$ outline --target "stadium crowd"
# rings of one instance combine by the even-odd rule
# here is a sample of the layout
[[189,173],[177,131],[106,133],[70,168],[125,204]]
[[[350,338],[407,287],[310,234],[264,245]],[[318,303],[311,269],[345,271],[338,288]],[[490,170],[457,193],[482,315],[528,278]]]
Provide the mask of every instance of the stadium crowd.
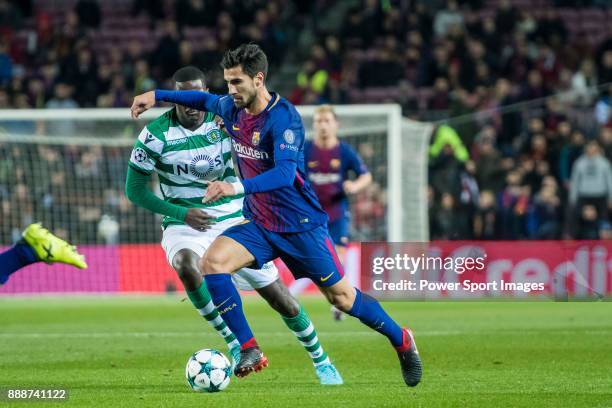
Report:
[[[187,64],[215,68],[223,50],[244,41],[257,41],[270,56],[273,74],[293,64],[297,72],[287,94],[295,104],[386,102],[400,102],[407,117],[437,122],[430,150],[429,196],[431,239],[506,239],[609,238],[612,197],[612,117],[611,113],[612,69],[612,32],[609,28],[610,0],[461,1],[341,0],[298,1],[158,0],[125,2],[85,0],[56,2],[70,7],[49,8],[43,1],[0,1],[0,108],[128,107],[132,94],[167,85],[173,70]],[[382,239],[374,226],[385,224],[384,164],[376,160],[376,145],[365,141],[358,148],[378,181],[353,200],[354,226],[363,238]],[[107,197],[90,198],[115,203],[111,210],[87,214],[88,204],[69,197],[83,228],[90,216],[91,232],[79,236],[88,242],[106,212],[134,211],[111,186],[101,186]],[[13,182],[16,170],[5,164],[0,169],[0,199],[3,211],[34,194],[27,182]],[[57,180],[97,161],[95,148],[74,148]],[[101,179],[122,181],[126,156],[118,153],[117,170],[109,164],[97,164],[98,171],[111,172]],[[6,146],[15,158],[26,153],[50,161],[57,149],[45,147],[19,154],[20,147]],[[220,92],[225,89],[219,70],[210,70],[210,90]],[[114,24],[119,21],[146,27],[136,33]]]
[[24,227],[33,222],[41,222],[60,236],[82,244],[100,243],[113,244],[121,242],[149,242],[160,235],[159,220],[151,213],[132,205],[123,193],[125,184],[126,160],[132,148],[65,146],[12,143],[0,144],[0,220],[0,243],[17,242]]

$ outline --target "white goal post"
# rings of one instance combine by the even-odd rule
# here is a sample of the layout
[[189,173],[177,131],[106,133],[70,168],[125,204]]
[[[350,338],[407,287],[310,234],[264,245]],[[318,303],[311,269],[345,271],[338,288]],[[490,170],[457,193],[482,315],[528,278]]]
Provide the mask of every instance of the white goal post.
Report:
[[[384,240],[392,242],[409,241],[423,242],[428,240],[427,189],[427,156],[430,136],[433,128],[433,124],[413,121],[401,117],[401,106],[394,104],[372,105],[338,105],[334,107],[340,123],[340,136],[354,147],[364,158],[374,177],[376,188],[370,192],[371,198],[384,207],[384,215],[368,217],[368,205],[361,210],[366,216],[367,222],[359,223],[362,229],[356,240]],[[141,120],[133,121],[128,108],[110,109],[93,109],[0,110],[0,145],[21,144],[64,146],[91,146],[123,148],[128,149],[134,142],[137,132],[146,122],[158,116],[169,108],[154,108],[143,114]],[[312,117],[316,106],[297,106],[298,110],[303,117],[308,137],[312,137]]]

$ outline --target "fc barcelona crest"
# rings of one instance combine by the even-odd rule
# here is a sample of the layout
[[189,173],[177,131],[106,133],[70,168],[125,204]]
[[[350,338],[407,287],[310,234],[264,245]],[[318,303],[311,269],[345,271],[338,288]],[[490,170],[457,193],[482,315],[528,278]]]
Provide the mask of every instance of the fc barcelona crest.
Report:
[[252,144],[256,146],[260,143],[260,132],[258,131],[254,131],[252,137]]

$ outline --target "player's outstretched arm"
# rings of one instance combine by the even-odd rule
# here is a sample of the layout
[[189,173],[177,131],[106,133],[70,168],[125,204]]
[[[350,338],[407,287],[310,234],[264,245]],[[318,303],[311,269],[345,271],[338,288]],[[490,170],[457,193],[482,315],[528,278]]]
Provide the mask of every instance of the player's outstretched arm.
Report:
[[356,194],[372,183],[372,176],[364,162],[355,150],[348,145],[341,143],[341,153],[342,161],[346,161],[348,164],[348,169],[354,172],[358,177],[354,180],[344,180],[343,187],[346,194]]
[[[223,110],[223,106],[219,103],[223,96],[216,95],[201,91],[179,91],[157,90],[138,95],[134,98],[131,110],[131,114],[134,119],[138,118],[140,114],[153,107],[157,101],[170,102],[200,110],[214,113],[223,117],[228,113]],[[227,99],[231,102],[230,98]]]
[[354,180],[346,180],[343,184],[344,191],[348,194],[357,194],[372,183],[372,177],[371,173],[367,172],[367,173],[362,174]]
[[289,111],[282,119],[273,124],[272,132],[274,149],[274,167],[252,178],[242,180],[243,191],[238,191],[247,194],[266,192],[275,190],[293,185],[297,174],[297,164],[300,157],[303,153],[304,135],[304,129],[300,118],[296,112],[291,121],[286,120],[287,116],[291,117]]

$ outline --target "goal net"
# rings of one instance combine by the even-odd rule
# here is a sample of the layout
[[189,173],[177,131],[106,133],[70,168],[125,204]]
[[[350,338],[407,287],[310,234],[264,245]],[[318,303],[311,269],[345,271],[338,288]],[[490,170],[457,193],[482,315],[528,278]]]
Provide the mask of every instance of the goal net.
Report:
[[[131,148],[142,126],[169,108],[158,108],[147,112],[140,121],[130,120],[128,109],[30,110],[0,110],[0,244],[6,246],[18,241],[22,230],[30,223],[40,221],[57,235],[79,246],[87,256],[90,267],[85,273],[58,264],[50,270],[43,265],[33,266],[11,278],[11,284],[0,289],[0,293],[47,292],[162,292],[183,289],[169,267],[159,244],[161,237],[161,217],[131,204],[124,195],[125,176]],[[336,107],[341,129],[340,136],[357,150],[372,173],[374,181],[365,191],[351,198],[353,238],[357,241],[426,241],[428,237],[426,188],[427,182],[427,152],[432,125],[402,119],[399,105],[349,105]],[[311,137],[313,106],[299,107],[307,132],[307,137]],[[151,181],[151,189],[159,194],[155,175]]]

